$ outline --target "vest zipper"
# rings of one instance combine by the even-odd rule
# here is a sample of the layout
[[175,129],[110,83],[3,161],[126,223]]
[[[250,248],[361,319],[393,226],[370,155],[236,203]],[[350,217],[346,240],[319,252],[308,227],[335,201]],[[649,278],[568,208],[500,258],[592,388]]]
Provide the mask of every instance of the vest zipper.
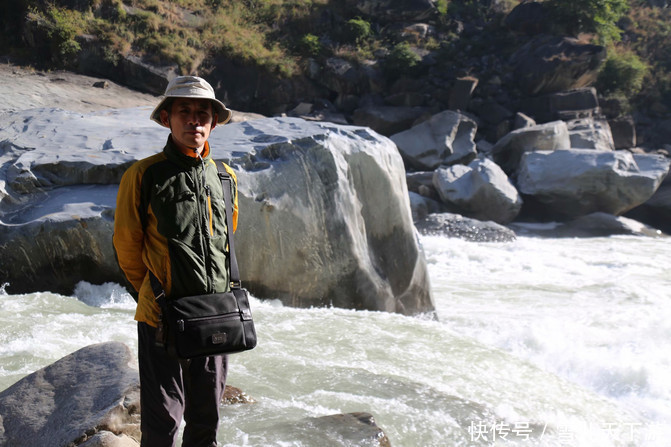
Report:
[[[203,246],[204,254],[205,271],[207,280],[206,289],[209,293],[213,292],[213,286],[214,282],[212,272],[212,263],[210,249],[210,239],[212,235],[211,231],[212,227],[211,200],[211,194],[210,187],[207,185],[205,171],[205,162],[201,155],[197,153],[198,158],[201,163],[201,188],[198,188],[199,193],[198,197],[199,203],[199,218],[203,226],[201,234],[201,241]],[[205,191],[205,204],[203,207],[203,202],[201,194],[202,189]]]

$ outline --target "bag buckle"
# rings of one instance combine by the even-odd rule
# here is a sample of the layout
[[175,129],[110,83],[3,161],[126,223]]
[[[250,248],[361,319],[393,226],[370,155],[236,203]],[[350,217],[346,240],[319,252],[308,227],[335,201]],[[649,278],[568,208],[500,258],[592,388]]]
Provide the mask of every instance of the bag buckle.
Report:
[[230,285],[231,289],[240,289],[241,287],[241,281],[230,281]]

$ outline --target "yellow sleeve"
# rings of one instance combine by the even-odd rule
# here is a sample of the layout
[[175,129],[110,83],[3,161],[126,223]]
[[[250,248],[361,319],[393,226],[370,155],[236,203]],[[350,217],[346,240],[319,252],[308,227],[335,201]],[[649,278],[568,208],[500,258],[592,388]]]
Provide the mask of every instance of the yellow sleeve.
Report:
[[233,209],[233,214],[232,219],[233,225],[233,229],[234,233],[237,229],[238,219],[238,213],[239,209],[238,204],[238,196],[237,177],[235,173],[231,167],[224,163],[224,167],[231,177],[233,181],[234,185]]
[[132,166],[125,172],[121,180],[117,196],[117,203],[114,222],[114,229],[113,242],[119,265],[133,287],[139,292],[147,272],[147,268],[143,261],[144,230],[140,215],[140,193],[142,173],[137,164]]

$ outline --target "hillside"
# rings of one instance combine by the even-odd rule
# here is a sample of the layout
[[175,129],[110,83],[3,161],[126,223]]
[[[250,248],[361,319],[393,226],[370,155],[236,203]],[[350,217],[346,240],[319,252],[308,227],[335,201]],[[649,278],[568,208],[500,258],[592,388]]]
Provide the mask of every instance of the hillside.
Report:
[[[513,0],[367,0],[250,0],[243,2],[180,0],[58,0],[48,3],[36,0],[6,0],[0,7],[2,29],[0,52],[9,60],[43,69],[63,69],[106,78],[147,93],[161,94],[167,79],[176,74],[196,73],[210,79],[221,97],[234,109],[271,115],[287,114],[377,127],[367,112],[372,107],[406,108],[407,118],[393,131],[445,109],[459,109],[478,118],[479,139],[493,143],[513,127],[516,112],[531,113],[528,99],[595,85],[599,96],[600,110],[609,120],[628,120],[635,123],[639,146],[655,151],[671,143],[671,48],[667,44],[671,31],[671,11],[663,0],[637,0],[520,2]],[[552,67],[549,73],[536,73],[547,60],[558,60],[564,68]]]

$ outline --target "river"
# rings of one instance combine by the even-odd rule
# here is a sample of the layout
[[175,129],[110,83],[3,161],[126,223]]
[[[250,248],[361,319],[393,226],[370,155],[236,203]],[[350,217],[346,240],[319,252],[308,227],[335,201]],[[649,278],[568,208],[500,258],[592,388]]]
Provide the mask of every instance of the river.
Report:
[[[259,341],[256,350],[232,356],[229,383],[244,390],[257,403],[223,407],[219,446],[293,446],[298,447],[357,446],[350,438],[315,431],[306,418],[359,411],[370,412],[395,447],[423,447],[509,445],[534,446],[671,446],[671,240],[623,236],[586,239],[543,239],[523,237],[508,243],[477,243],[426,235],[421,239],[429,269],[438,319],[332,308],[293,309],[275,300],[252,300]],[[134,303],[120,286],[81,283],[71,298],[46,292],[21,295],[0,294],[0,391],[22,377],[88,344],[116,340],[136,349],[136,329],[132,319]]]

